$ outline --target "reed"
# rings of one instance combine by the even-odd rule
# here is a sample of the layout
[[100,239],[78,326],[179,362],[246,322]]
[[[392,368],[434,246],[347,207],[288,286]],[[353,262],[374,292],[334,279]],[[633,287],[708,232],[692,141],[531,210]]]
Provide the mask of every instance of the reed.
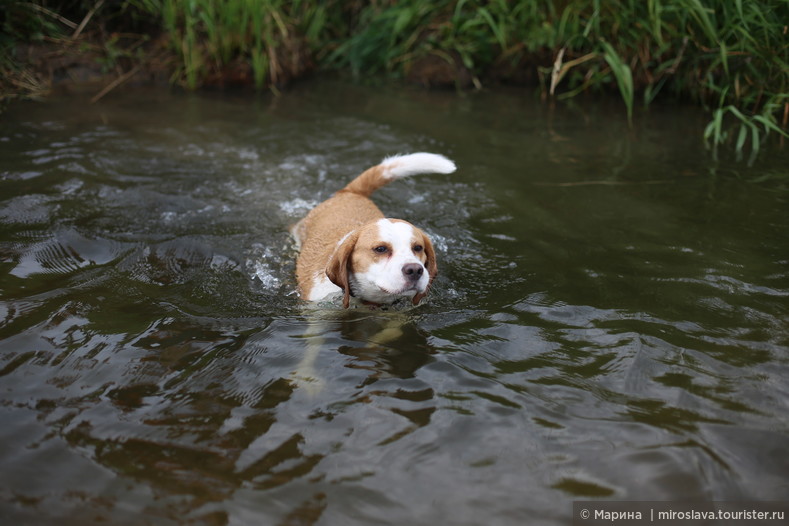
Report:
[[315,1],[253,0],[130,0],[134,5],[160,20],[172,50],[179,58],[178,65],[173,74],[173,80],[192,90],[207,82],[214,84],[251,82],[260,89],[270,85],[278,85],[299,74],[309,67],[326,19],[326,5]]
[[[783,0],[378,0],[369,3],[343,0],[127,0],[113,4],[159,25],[175,58],[172,80],[192,90],[204,84],[249,83],[260,89],[280,86],[314,68],[348,71],[357,77],[377,75],[407,78],[433,84],[480,87],[492,82],[537,83],[545,98],[566,99],[586,92],[613,90],[621,96],[627,117],[631,120],[637,108],[666,97],[690,99],[706,107],[712,117],[703,137],[713,148],[727,143],[737,150],[758,151],[769,132],[785,136],[789,114],[788,74],[789,68],[789,4]],[[12,0],[11,5],[32,33],[43,31],[42,24],[58,24],[47,0],[38,0],[40,4]],[[78,0],[85,11],[94,4],[92,0]],[[103,7],[105,19],[117,7]],[[19,30],[9,38],[20,41]],[[36,8],[35,16],[23,17]]]
[[789,41],[787,37],[789,6],[784,0],[743,1],[739,0],[577,0],[546,2],[535,0],[435,0],[427,6],[420,0],[408,0],[365,9],[360,23],[329,57],[329,63],[355,72],[385,72],[407,75],[409,67],[425,56],[443,57],[449,62],[456,56],[478,86],[484,78],[505,81],[516,79],[524,68],[536,68],[545,96],[564,99],[592,90],[617,89],[630,119],[635,107],[665,96],[691,98],[709,109],[712,119],[704,137],[715,145],[730,141],[738,151],[748,146],[757,151],[768,133],[786,134],[789,99],[787,82],[789,67]]

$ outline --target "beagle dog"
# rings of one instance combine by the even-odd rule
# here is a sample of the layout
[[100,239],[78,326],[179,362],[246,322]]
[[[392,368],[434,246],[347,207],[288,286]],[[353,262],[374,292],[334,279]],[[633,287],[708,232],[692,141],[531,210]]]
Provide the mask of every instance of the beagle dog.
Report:
[[387,218],[368,197],[376,190],[394,180],[407,176],[425,173],[453,173],[456,168],[452,161],[443,156],[430,153],[416,153],[386,158],[379,164],[368,169],[331,197],[314,208],[290,230],[299,250],[296,271],[299,292],[302,298],[309,301],[317,301],[339,292],[343,293],[343,307],[348,308],[351,296],[366,304],[378,305],[391,303],[401,298],[409,298],[415,306],[425,296],[437,270],[435,254],[431,241],[422,230],[403,220]]

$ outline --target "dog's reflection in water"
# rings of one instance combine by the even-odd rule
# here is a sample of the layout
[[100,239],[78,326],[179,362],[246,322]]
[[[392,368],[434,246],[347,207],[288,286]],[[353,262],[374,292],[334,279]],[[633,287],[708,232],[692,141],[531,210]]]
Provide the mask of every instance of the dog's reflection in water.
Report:
[[314,395],[322,391],[327,380],[324,373],[315,365],[321,353],[338,352],[354,359],[347,367],[355,367],[354,363],[364,363],[371,372],[364,383],[369,384],[384,376],[404,378],[412,377],[418,369],[430,361],[431,351],[426,338],[413,322],[413,315],[406,310],[391,308],[387,310],[371,310],[360,308],[351,310],[315,309],[309,312],[308,330],[303,336],[305,344],[304,355],[290,379],[293,384]]

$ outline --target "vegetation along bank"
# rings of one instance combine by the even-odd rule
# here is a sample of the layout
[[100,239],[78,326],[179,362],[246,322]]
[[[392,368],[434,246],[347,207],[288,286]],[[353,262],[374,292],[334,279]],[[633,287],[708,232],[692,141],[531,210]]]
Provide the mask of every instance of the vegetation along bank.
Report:
[[538,86],[546,99],[562,100],[590,91],[616,90],[630,119],[635,108],[660,98],[691,99],[709,110],[711,119],[704,138],[711,144],[758,151],[768,133],[785,137],[789,118],[789,3],[785,0],[380,0],[369,2],[340,0],[5,0],[0,37],[0,97],[4,102],[14,98],[43,96],[59,79],[111,78],[94,100],[132,78],[159,78],[192,89],[208,86],[248,85],[258,89],[281,90],[292,80],[319,69],[348,72],[356,77],[393,77],[430,87],[473,89],[500,83]]

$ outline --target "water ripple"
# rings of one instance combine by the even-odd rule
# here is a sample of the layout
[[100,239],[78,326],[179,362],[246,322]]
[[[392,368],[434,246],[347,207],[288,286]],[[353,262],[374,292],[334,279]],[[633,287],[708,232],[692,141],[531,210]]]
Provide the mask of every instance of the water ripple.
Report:
[[130,247],[126,244],[101,238],[89,238],[82,235],[74,229],[57,231],[52,237],[34,244],[19,254],[16,264],[9,273],[18,278],[28,278],[37,274],[67,274],[89,266],[105,265],[114,261]]

